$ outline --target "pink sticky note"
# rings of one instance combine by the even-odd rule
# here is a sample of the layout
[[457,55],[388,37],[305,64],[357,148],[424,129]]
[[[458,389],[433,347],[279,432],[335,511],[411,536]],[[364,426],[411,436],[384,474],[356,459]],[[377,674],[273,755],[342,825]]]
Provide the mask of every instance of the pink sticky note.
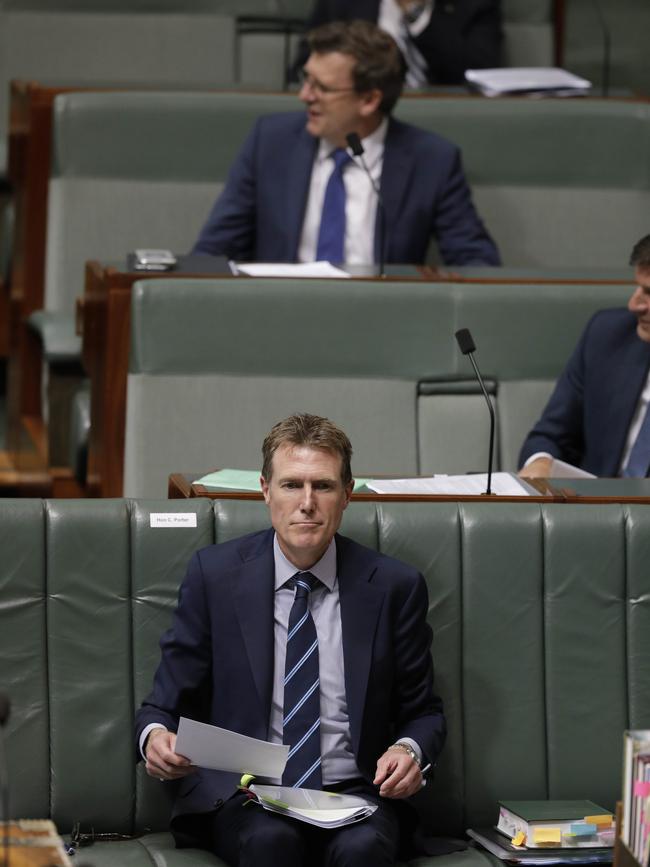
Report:
[[650,782],[640,781],[635,781],[633,791],[635,796],[640,797],[648,797],[650,794]]

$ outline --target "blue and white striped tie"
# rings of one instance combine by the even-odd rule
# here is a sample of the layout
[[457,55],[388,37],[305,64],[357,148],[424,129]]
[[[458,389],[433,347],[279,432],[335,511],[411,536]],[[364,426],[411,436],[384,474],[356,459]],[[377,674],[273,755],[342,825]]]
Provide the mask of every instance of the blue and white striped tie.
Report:
[[315,626],[309,608],[310,593],[319,582],[310,572],[298,572],[293,578],[296,590],[288,625],[284,688],[283,742],[290,745],[288,760],[281,782],[286,786],[322,789],[320,744],[320,698],[318,642]]

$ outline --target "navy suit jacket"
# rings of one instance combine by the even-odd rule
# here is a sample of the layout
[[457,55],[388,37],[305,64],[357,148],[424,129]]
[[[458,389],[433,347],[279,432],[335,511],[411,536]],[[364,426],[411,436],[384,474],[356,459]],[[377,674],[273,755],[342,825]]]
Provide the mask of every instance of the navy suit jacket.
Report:
[[[216,202],[194,248],[194,252],[222,255],[240,261],[296,262],[318,140],[306,132],[304,111],[264,116],[257,121],[231,169],[223,192]],[[444,138],[390,118],[385,145],[381,189],[386,215],[386,261],[396,263],[424,263],[430,238],[435,235],[444,262],[448,265],[480,264],[499,265],[499,255],[475,210],[462,167],[459,149]],[[375,229],[375,260],[379,261],[379,231]]]
[[[161,639],[162,658],[154,679],[153,689],[136,715],[136,742],[147,724],[158,721],[174,732],[182,715],[262,739],[267,739],[271,707],[274,658],[274,584],[273,529],[200,550],[190,561],[170,630]],[[428,605],[427,592],[423,577],[409,566],[337,535],[337,556],[346,692],[352,743],[359,771],[368,782],[373,780],[377,758],[399,737],[411,737],[421,746],[427,762],[435,762],[444,742],[445,726],[441,701],[433,694],[433,674],[430,650],[431,632],[425,621]],[[212,811],[235,791],[239,775],[202,769],[180,781],[172,815],[172,829],[180,842],[195,842],[197,815]]]
[[641,392],[645,384],[650,362],[650,345],[637,337],[636,330],[636,317],[623,307],[600,311],[592,317],[559,380],[542,416],[525,440],[520,456],[520,466],[534,453],[543,451],[582,468],[598,476],[610,477],[617,476],[631,421]]
[[[429,24],[413,41],[426,61],[429,82],[433,84],[451,84],[464,82],[464,71],[469,68],[487,68],[501,66],[500,50],[501,46],[501,0],[446,0],[435,3]],[[377,22],[381,0],[316,0],[307,28],[311,29],[329,21],[361,19]],[[308,55],[308,48],[305,41],[299,50],[296,67],[304,65]]]

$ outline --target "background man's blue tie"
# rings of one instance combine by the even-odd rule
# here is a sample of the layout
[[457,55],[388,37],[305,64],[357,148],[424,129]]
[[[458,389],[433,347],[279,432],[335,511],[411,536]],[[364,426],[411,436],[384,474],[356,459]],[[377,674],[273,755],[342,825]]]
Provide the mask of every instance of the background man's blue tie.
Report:
[[322,789],[320,743],[320,699],[318,643],[315,626],[309,608],[310,593],[319,582],[310,572],[298,572],[293,578],[296,590],[294,601],[290,614],[288,626],[284,689],[283,742],[291,746],[287,763],[281,782],[286,786]]
[[346,223],[346,193],[343,178],[343,169],[352,159],[348,152],[341,148],[337,148],[330,155],[334,162],[334,168],[327,184],[325,194],[317,244],[316,259],[320,261],[328,261],[334,263],[341,263],[345,262],[344,246]]
[[646,477],[650,463],[650,411],[646,411],[642,424],[632,448],[630,454],[628,461],[622,472],[623,477],[638,477],[642,478]]

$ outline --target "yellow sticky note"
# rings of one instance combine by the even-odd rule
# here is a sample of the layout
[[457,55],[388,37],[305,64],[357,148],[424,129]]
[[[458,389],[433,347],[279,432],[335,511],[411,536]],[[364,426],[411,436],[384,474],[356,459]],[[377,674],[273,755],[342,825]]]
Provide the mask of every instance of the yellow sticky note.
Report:
[[518,831],[512,839],[512,844],[516,846],[524,846],[526,842],[526,834],[522,831]]
[[543,827],[545,828],[533,828],[533,841],[537,844],[561,843],[561,831],[560,827],[552,828]]
[[604,815],[588,816],[584,818],[585,823],[594,824],[600,829],[611,827],[613,822],[613,815],[603,814]]

